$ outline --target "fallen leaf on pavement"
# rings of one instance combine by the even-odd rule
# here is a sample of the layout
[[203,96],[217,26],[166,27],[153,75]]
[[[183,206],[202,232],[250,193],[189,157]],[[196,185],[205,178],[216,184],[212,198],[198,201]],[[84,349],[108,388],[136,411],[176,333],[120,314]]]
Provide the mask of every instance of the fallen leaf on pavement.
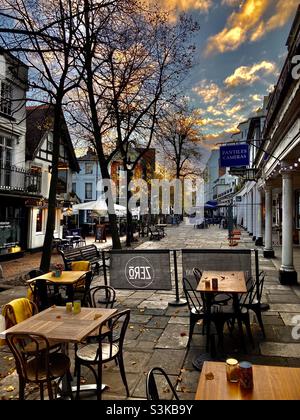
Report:
[[13,386],[9,386],[5,388],[4,387],[5,391],[10,392],[14,391],[15,389],[15,387]]

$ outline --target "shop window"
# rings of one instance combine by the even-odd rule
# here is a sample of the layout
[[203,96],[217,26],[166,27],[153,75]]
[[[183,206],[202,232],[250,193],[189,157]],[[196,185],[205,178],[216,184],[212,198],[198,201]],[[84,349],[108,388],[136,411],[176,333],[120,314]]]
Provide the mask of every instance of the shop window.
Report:
[[36,232],[42,232],[43,230],[43,209],[38,209],[38,211],[36,221]]

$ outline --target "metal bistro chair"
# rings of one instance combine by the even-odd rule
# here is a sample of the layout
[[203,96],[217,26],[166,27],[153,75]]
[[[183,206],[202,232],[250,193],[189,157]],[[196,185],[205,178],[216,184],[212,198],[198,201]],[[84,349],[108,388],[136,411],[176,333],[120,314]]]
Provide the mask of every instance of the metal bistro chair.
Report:
[[205,317],[203,304],[200,300],[200,296],[194,289],[188,279],[183,278],[183,288],[184,292],[188,305],[190,316],[189,338],[187,345],[189,348],[192,337],[195,325],[199,320],[203,320],[202,334],[204,334],[204,319]]
[[[146,380],[146,392],[147,400],[152,400],[157,401],[162,400],[167,398],[161,398],[161,394],[168,395],[168,401],[172,399],[179,400],[178,396],[173,385],[172,384],[170,379],[166,373],[162,368],[158,367],[154,367],[148,372]],[[157,382],[161,380],[162,378],[164,382],[160,392],[158,391]],[[170,399],[169,397],[170,392],[172,397]]]
[[261,329],[264,338],[266,338],[266,336],[262,318],[261,309],[261,300],[263,289],[265,278],[265,273],[260,271],[259,276],[259,280],[258,289],[257,287],[253,285],[252,289],[253,291],[251,295],[248,294],[248,300],[244,301],[241,305],[242,308],[246,308],[247,310],[251,310],[255,313],[256,317]]
[[[130,317],[130,310],[126,310],[113,315],[100,325],[97,343],[87,344],[79,347],[75,354],[75,367],[77,374],[77,388],[76,399],[79,399],[80,387],[81,366],[85,366],[91,370],[95,378],[97,386],[97,399],[101,401],[102,391],[102,368],[103,364],[113,360],[117,360],[124,386],[125,386],[127,397],[129,396],[129,390],[126,377],[123,356],[123,344]],[[107,329],[107,323],[111,328],[104,334],[103,328]],[[117,339],[114,339],[116,330],[119,334]]]
[[[50,353],[50,343],[45,336],[41,334],[30,334],[21,332],[19,333],[8,333],[6,336],[7,343],[14,356],[16,365],[16,369],[19,376],[19,400],[25,400],[25,388],[27,383],[35,383],[39,385],[40,391],[40,398],[44,401],[44,384],[47,384],[48,393],[50,401],[54,399],[54,395],[52,386],[52,382],[66,375],[69,394],[71,399],[73,399],[71,386],[70,359],[65,355],[61,353]],[[27,349],[30,348],[30,353]],[[54,393],[56,397],[57,392]]]
[[[116,300],[116,293],[114,288],[110,286],[100,285],[102,286],[97,286],[90,288],[87,297],[86,301],[89,307],[96,308],[101,307],[108,309],[112,309]],[[93,343],[97,342],[99,333],[99,327],[89,334],[84,343]],[[105,337],[109,331],[111,327],[109,323],[108,323],[102,327],[102,333]],[[78,349],[78,345],[79,344],[75,343],[74,348],[76,353]],[[75,364],[74,375],[75,376],[77,375],[76,366]],[[117,340],[120,334],[118,334],[112,340]]]

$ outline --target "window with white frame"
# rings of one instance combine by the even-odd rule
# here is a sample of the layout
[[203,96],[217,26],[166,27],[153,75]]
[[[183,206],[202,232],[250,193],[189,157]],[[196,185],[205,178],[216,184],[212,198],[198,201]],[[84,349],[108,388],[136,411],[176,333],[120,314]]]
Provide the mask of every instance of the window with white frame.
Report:
[[12,114],[12,88],[10,84],[9,83],[5,81],[1,81],[0,90],[0,109],[1,113],[11,116]]
[[85,183],[85,199],[88,200],[92,200],[92,196],[93,190],[92,191],[93,184],[91,183]]
[[10,182],[11,174],[10,169],[12,162],[13,141],[11,138],[3,136],[0,135],[0,185],[9,186],[10,186]]

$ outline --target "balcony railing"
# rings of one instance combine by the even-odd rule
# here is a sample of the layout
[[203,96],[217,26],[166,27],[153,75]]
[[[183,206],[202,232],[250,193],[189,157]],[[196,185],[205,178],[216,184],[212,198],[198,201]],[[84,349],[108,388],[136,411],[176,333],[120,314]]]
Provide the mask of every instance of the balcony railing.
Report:
[[41,173],[23,169],[15,166],[5,165],[6,166],[0,165],[0,191],[15,192],[20,193],[24,193],[32,195],[36,195],[41,193]]

